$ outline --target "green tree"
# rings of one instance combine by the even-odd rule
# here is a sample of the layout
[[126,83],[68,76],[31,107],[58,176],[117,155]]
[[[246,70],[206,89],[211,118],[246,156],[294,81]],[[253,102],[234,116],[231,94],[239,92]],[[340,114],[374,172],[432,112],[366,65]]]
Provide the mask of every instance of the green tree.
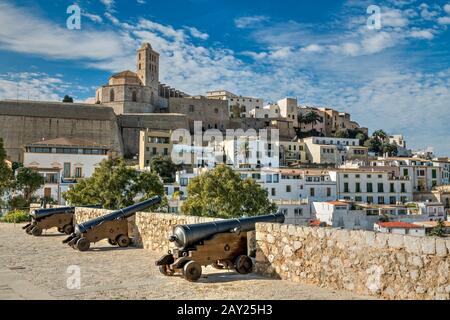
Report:
[[151,163],[151,171],[156,173],[162,178],[165,183],[173,183],[175,180],[175,175],[176,171],[180,170],[181,166],[174,164],[171,159],[167,157],[157,156],[158,157],[153,157]]
[[440,220],[436,222],[438,223],[437,224],[436,227],[433,228],[429,235],[431,236],[444,237],[445,237],[446,233],[446,227],[444,221]]
[[357,134],[356,132],[355,139],[359,139],[360,143],[360,145],[364,145],[364,144],[368,137],[367,136],[367,135],[361,132],[358,132]]
[[13,176],[13,173],[10,167],[7,165],[6,160],[6,152],[4,148],[3,138],[0,138],[0,198],[4,193],[11,185],[12,180]]
[[376,139],[372,138],[370,138],[365,141],[364,146],[368,148],[370,152],[374,152],[377,154],[379,154],[382,150],[382,145],[380,141]]
[[309,111],[305,116],[306,125],[307,124],[311,124],[311,131],[313,130],[315,125],[321,121],[321,116],[320,118],[319,114],[314,111]]
[[34,193],[44,184],[44,177],[37,172],[29,168],[21,167],[18,171],[15,182],[14,181],[15,186],[14,187],[16,191],[22,191],[24,196],[28,204],[31,202],[31,198]]
[[396,144],[384,143],[382,146],[382,150],[383,154],[388,154],[388,156],[396,156],[398,152],[398,148]]
[[388,136],[385,131],[384,131],[380,129],[373,132],[372,137],[376,139],[381,142],[383,142],[387,140]]
[[65,103],[72,103],[74,102],[72,97],[68,96],[70,95],[65,95],[62,102]]
[[188,195],[187,200],[182,204],[182,212],[188,215],[227,218],[246,216],[256,216],[271,213],[276,211],[276,206],[269,201],[267,191],[263,189],[252,179],[242,180],[239,174],[234,171],[226,165],[220,164],[213,170],[209,171],[191,180],[188,186]]
[[350,138],[348,130],[342,129],[340,130],[339,130],[335,133],[335,137],[338,138]]
[[140,195],[143,197],[139,200],[147,199],[153,196],[158,195],[163,196],[164,192],[164,188],[160,180],[158,175],[153,172],[140,172],[132,168],[127,167],[123,159],[117,159],[115,160],[104,160],[90,178],[81,180],[73,187],[68,191],[63,194],[64,198],[73,205],[78,205],[101,204],[106,208],[111,209],[115,209],[129,206],[135,203],[135,198]]

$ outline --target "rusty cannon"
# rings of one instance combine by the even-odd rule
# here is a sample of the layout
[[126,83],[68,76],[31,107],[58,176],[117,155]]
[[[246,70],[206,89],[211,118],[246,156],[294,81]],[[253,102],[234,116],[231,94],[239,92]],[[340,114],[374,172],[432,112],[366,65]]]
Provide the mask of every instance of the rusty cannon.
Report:
[[[74,229],[73,222],[73,218],[75,211],[75,207],[70,207],[48,208],[34,210],[30,213],[31,221],[30,223],[23,227],[27,234],[37,236],[41,236],[43,231],[49,229],[53,228],[57,228],[60,233],[64,233],[68,235],[72,233]],[[101,205],[95,205],[91,206],[85,206],[91,208],[101,208]]]
[[156,263],[161,273],[167,276],[172,276],[176,274],[180,274],[187,280],[191,282],[195,282],[201,277],[202,271],[202,266],[206,266],[210,265],[217,269],[232,269],[241,274],[246,274],[252,272],[253,268],[253,263],[248,253],[247,236],[247,232],[255,230],[255,224],[260,222],[283,223],[285,219],[284,213],[279,213],[261,216],[216,221],[214,222],[186,225],[179,225],[174,228],[172,236],[170,236],[169,241],[174,243],[176,248],[160,258]]
[[94,243],[107,238],[110,245],[117,245],[121,247],[126,247],[130,245],[131,240],[128,234],[128,225],[127,218],[133,216],[136,212],[144,210],[152,206],[160,203],[162,199],[160,196],[156,196],[147,200],[122,209],[117,210],[103,216],[76,225],[72,234],[66,239],[63,242],[80,251],[88,251],[91,243]]

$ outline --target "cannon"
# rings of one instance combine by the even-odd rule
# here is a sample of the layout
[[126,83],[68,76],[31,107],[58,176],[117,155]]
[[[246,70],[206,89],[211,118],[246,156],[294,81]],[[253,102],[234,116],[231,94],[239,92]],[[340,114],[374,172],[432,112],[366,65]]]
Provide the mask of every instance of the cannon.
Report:
[[122,209],[117,210],[103,216],[76,225],[72,234],[62,242],[80,251],[88,251],[91,243],[94,243],[107,238],[110,245],[117,245],[121,247],[128,247],[132,241],[128,235],[128,225],[127,218],[133,216],[136,212],[141,211],[161,202],[161,196],[156,196],[147,200]]
[[[72,233],[74,229],[73,224],[73,218],[75,211],[75,207],[62,207],[58,208],[54,208],[40,209],[35,210],[30,213],[31,219],[31,223],[30,223],[23,227],[27,234],[38,236],[42,235],[43,230],[51,229],[56,227],[60,233],[64,233],[68,235]],[[91,208],[101,208],[101,205],[95,205],[91,206],[85,206]]]
[[176,248],[160,258],[155,264],[163,275],[168,276],[172,276],[176,274],[180,274],[187,280],[191,282],[195,282],[201,277],[202,271],[202,266],[206,266],[210,265],[217,269],[232,269],[241,274],[246,274],[252,272],[253,266],[253,262],[249,256],[247,242],[247,232],[255,230],[255,224],[260,222],[283,223],[285,219],[284,213],[280,212],[268,215],[235,219],[224,220],[206,223],[187,225],[179,225],[174,228],[173,233],[169,238],[169,241],[174,243]]

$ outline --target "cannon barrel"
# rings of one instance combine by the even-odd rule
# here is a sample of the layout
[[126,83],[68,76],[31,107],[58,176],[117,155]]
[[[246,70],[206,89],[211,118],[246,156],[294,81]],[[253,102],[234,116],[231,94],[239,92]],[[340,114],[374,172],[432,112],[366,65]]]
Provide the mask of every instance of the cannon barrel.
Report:
[[75,234],[79,236],[80,235],[90,229],[100,224],[105,221],[110,221],[120,219],[125,219],[132,216],[134,214],[139,211],[144,210],[152,206],[161,202],[162,198],[158,195],[147,200],[122,209],[117,210],[105,215],[88,221],[83,223],[77,224],[75,227]]
[[[66,206],[68,207],[50,208],[33,210],[30,214],[31,217],[37,220],[50,216],[57,214],[70,213],[74,213],[75,211],[75,207],[73,206]],[[85,206],[83,207],[92,208],[102,208],[102,205],[94,205],[90,206]]]
[[207,223],[194,224],[188,225],[179,225],[174,228],[173,235],[168,239],[172,242],[174,242],[177,247],[183,250],[191,247],[200,241],[207,239],[216,234],[235,231],[240,232],[254,231],[256,223],[264,222],[283,223],[285,219],[284,213],[279,213],[261,216],[216,221]]

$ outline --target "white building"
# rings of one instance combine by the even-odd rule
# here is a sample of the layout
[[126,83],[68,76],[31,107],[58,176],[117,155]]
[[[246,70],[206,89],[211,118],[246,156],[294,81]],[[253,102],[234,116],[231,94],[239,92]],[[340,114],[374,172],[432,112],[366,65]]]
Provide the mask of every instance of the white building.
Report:
[[44,197],[48,199],[52,199],[60,204],[66,204],[61,194],[66,191],[80,179],[89,178],[94,172],[96,167],[104,160],[109,158],[109,147],[100,145],[93,142],[79,139],[57,138],[59,139],[45,140],[26,145],[24,155],[24,167],[32,168],[38,172],[45,178],[45,185],[37,191],[35,195],[39,197]]
[[331,180],[336,182],[338,199],[352,200],[356,202],[379,204],[390,204],[405,203],[413,199],[412,188],[412,184],[408,177],[396,177],[390,172],[382,170],[378,170],[375,166],[372,170],[364,169],[340,169],[330,170],[330,174]]
[[442,203],[432,202],[419,202],[417,203],[419,211],[419,214],[423,215],[427,215],[429,221],[441,220],[445,221],[446,219],[446,214],[444,206]]
[[312,163],[323,164],[328,164],[343,165],[346,161],[359,160],[363,160],[367,159],[368,153],[368,148],[359,145],[360,143],[359,139],[352,139],[329,137],[311,137],[303,139],[306,148],[308,160]]
[[263,167],[267,168],[274,167],[274,168],[279,167],[279,162],[280,144],[278,139],[269,139],[267,140],[252,136],[248,136],[230,140],[226,140],[222,142],[223,149],[226,159],[226,164],[234,167],[235,168],[259,168]]
[[309,225],[310,221],[314,219],[314,217],[311,213],[310,205],[308,201],[298,200],[277,200],[273,201],[277,206],[279,211],[283,212],[285,215],[285,224],[291,224],[307,226]]
[[374,225],[374,231],[382,233],[388,233],[404,235],[419,236],[426,236],[426,231],[425,227],[417,225],[412,223],[396,221],[392,222],[379,222]]
[[440,168],[441,174],[441,179],[440,183],[443,185],[450,185],[450,159],[447,157],[443,158],[434,158],[432,161],[433,165]]
[[280,107],[276,104],[270,104],[266,106],[265,105],[262,109],[260,108],[254,109],[250,111],[250,115],[253,119],[254,118],[276,119],[281,117],[280,112]]
[[437,186],[442,185],[441,172],[441,167],[434,165],[433,161],[419,158],[409,158],[393,157],[391,158],[379,158],[378,160],[372,161],[371,165],[376,166],[397,166],[400,170],[400,177],[406,177],[410,179],[412,183],[413,192],[421,192],[430,191]]
[[229,113],[230,117],[236,117],[238,114],[240,118],[248,118],[252,117],[252,111],[263,108],[264,104],[264,100],[260,98],[239,96],[225,90],[208,91],[206,97],[209,99],[217,99],[224,100],[228,102]]

